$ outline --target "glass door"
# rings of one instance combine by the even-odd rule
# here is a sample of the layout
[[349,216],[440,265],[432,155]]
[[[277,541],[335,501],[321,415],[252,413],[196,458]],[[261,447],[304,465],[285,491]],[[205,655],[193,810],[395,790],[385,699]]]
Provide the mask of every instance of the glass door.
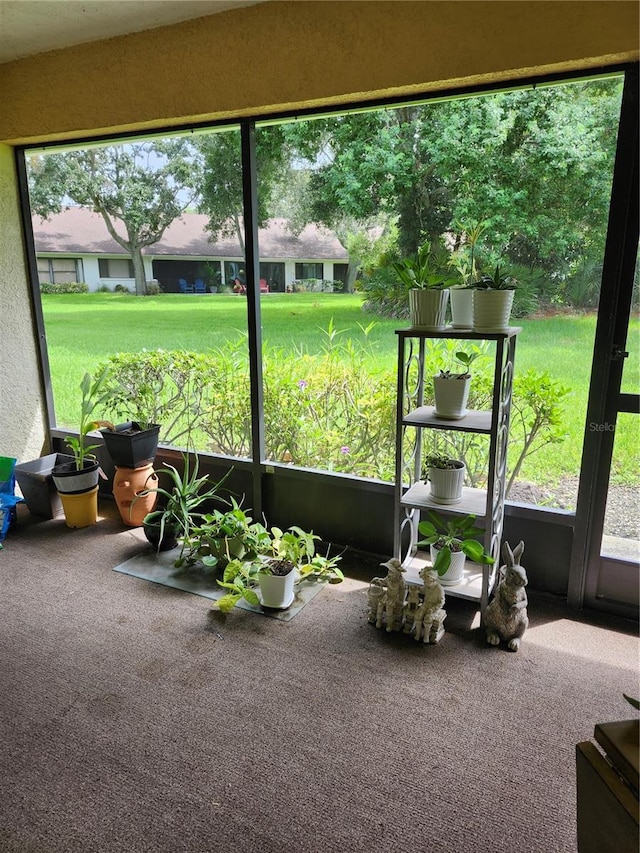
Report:
[[[638,180],[638,68],[626,76],[604,264],[584,444],[584,463],[579,488],[574,546],[568,599],[572,605],[594,608],[637,619],[640,611],[640,491],[637,480],[640,463],[640,330],[638,316]],[[635,461],[622,464],[622,457]]]

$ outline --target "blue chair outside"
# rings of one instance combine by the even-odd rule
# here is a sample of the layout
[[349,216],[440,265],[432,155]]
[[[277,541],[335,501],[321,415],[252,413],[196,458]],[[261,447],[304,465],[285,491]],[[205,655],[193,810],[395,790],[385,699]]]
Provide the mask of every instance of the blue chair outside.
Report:
[[181,293],[189,293],[193,292],[193,285],[188,284],[184,278],[180,278],[178,281]]
[[206,290],[204,282],[201,278],[196,278],[195,281],[195,293],[204,293],[207,291]]

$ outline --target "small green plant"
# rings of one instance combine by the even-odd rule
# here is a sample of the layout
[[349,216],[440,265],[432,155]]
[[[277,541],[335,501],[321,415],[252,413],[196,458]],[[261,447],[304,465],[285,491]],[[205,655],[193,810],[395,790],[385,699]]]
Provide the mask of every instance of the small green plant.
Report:
[[192,528],[185,540],[185,547],[175,564],[178,568],[184,565],[193,565],[198,562],[208,569],[222,569],[234,560],[247,561],[251,562],[269,547],[270,534],[262,524],[255,522],[231,497],[231,508],[225,511],[214,509],[212,513],[203,515],[201,523]]
[[419,522],[418,531],[424,538],[418,542],[418,546],[428,545],[433,546],[437,553],[433,567],[439,576],[444,575],[450,566],[452,553],[461,551],[472,561],[483,564],[491,564],[495,561],[484,549],[482,545],[475,537],[482,535],[484,531],[480,528],[475,526],[476,516],[472,514],[468,515],[463,518],[443,519],[437,512],[427,511],[428,520]]
[[76,467],[78,471],[82,470],[87,460],[95,461],[95,455],[91,452],[101,446],[97,444],[86,444],[86,435],[101,426],[109,427],[113,426],[108,421],[96,420],[92,416],[97,406],[104,400],[101,394],[108,376],[108,369],[104,368],[95,379],[89,373],[85,373],[80,385],[81,393],[81,411],[79,436],[70,436],[65,439],[65,443],[74,457]]
[[463,462],[443,454],[435,453],[425,455],[424,464],[425,471],[430,468],[436,468],[444,470],[454,470],[463,467]]
[[484,272],[477,281],[474,282],[469,286],[475,289],[485,290],[489,289],[496,290],[516,290],[517,283],[511,274],[503,270],[500,265],[496,265],[494,272]]
[[470,368],[475,360],[481,357],[482,353],[478,352],[468,353],[462,350],[454,352],[454,360],[462,366],[463,370],[455,370],[455,365],[450,369],[441,369],[437,375],[441,378],[460,379],[465,379],[471,377]]
[[393,269],[400,282],[408,289],[444,289],[456,281],[452,276],[450,272],[441,266],[429,243],[425,243],[415,255],[392,264]]
[[166,470],[162,472],[168,476],[170,483],[168,488],[161,487],[147,488],[140,491],[133,500],[132,507],[138,498],[155,493],[163,500],[163,507],[148,514],[145,520],[151,521],[160,527],[160,542],[167,528],[174,530],[178,538],[183,540],[181,556],[190,532],[196,521],[202,519],[203,515],[196,511],[208,500],[216,500],[224,503],[228,502],[218,492],[231,473],[231,469],[217,482],[211,485],[208,475],[199,477],[199,460],[197,454],[194,454],[192,466],[190,453],[183,453],[183,472],[181,474],[175,466],[168,463],[163,463]]

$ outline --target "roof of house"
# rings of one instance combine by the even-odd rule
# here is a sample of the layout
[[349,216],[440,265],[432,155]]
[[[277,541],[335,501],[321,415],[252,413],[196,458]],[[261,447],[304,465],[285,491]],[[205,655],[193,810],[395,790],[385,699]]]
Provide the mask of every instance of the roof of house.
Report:
[[[44,221],[39,215],[32,216],[36,253],[124,255],[124,250],[110,235],[101,216],[87,208],[70,207]],[[259,229],[259,249],[261,258],[302,260],[325,259],[348,262],[348,255],[331,230],[309,223],[298,236],[289,233],[286,219],[270,219],[266,228]],[[242,254],[239,242],[233,238],[220,238],[212,242],[205,228],[209,218],[204,214],[184,213],[180,219],[174,221],[167,229],[159,242],[142,250],[143,254],[154,257],[173,256],[240,258]],[[122,222],[116,222],[116,230],[124,236],[125,232]]]

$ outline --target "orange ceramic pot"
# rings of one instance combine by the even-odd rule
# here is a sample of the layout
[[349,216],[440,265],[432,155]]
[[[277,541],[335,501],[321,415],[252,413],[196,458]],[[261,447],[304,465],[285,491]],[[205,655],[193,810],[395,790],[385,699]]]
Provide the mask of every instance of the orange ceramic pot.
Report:
[[145,489],[155,489],[158,485],[158,477],[153,468],[153,464],[134,469],[128,468],[116,467],[113,486],[113,494],[122,518],[123,522],[129,526],[137,527],[142,526],[144,517],[154,508],[157,500],[157,493],[152,491],[149,495],[139,496]]

